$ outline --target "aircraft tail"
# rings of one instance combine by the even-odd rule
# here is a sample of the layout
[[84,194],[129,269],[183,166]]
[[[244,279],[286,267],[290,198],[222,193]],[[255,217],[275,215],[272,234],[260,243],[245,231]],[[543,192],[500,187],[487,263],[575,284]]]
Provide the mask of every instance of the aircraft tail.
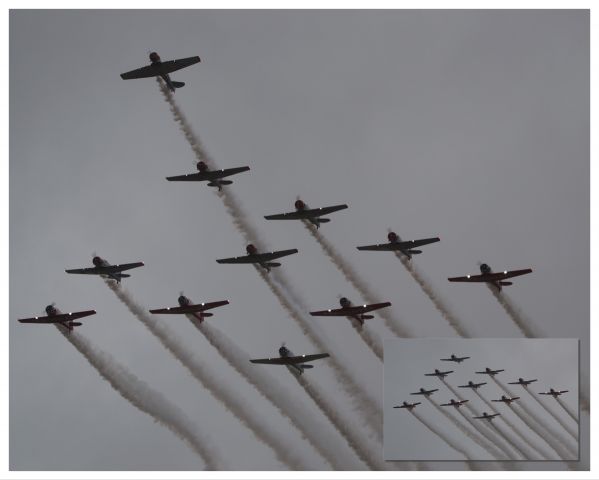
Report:
[[275,262],[270,262],[266,264],[267,266],[271,268],[274,267],[280,267],[281,265],[281,263]]
[[173,87],[177,88],[181,88],[186,85],[184,84],[186,83],[182,82],[172,81],[171,84],[172,82]]
[[200,313],[201,317],[212,317],[213,315],[213,313],[207,312],[205,313]]
[[312,365],[306,364],[302,364],[302,368],[305,369],[310,369],[315,367]]
[[365,320],[372,319],[375,317],[371,315],[361,315],[361,320]]
[[409,250],[409,253],[412,255],[416,254],[420,254],[423,252],[420,250]]
[[317,220],[320,222],[318,223],[326,223],[330,222],[330,219],[328,218],[325,218]]
[[126,274],[120,273],[119,276],[119,278],[128,278],[132,275],[129,274]]
[[502,286],[508,286],[513,284],[513,282],[503,281],[502,281],[498,283]]
[[83,323],[79,322],[72,321],[68,323],[69,327],[73,328],[74,327],[83,325],[81,324]]

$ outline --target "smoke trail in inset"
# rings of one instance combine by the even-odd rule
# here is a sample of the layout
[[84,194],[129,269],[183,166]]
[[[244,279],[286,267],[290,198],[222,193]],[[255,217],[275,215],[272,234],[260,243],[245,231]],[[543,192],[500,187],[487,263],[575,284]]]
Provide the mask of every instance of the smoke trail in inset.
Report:
[[504,309],[514,323],[527,338],[534,338],[544,335],[536,335],[532,330],[532,328],[521,312],[516,307],[506,294],[500,291],[494,286],[488,283],[487,285],[489,289],[498,302]]
[[[434,434],[440,438],[451,448],[463,456],[466,460],[470,460],[471,456],[467,453],[465,449],[461,448],[457,443],[453,441],[446,435],[441,432],[441,430],[435,428],[415,411],[410,411],[411,414],[416,418],[428,429]],[[468,465],[471,462],[467,462]]]
[[[471,419],[465,415],[458,408],[458,412],[482,434],[490,441],[492,442],[505,453],[508,457],[512,458],[513,452],[501,441],[501,437],[498,437],[495,431],[489,426],[481,422],[476,423]],[[440,378],[441,381],[453,394],[460,401],[464,400],[459,393],[451,385],[446,382],[444,378]],[[471,412],[473,416],[480,416],[480,415],[469,402],[464,403],[465,408]]]
[[565,403],[558,397],[555,398],[558,403],[566,412],[572,419],[578,426],[578,420],[575,415]]
[[[543,402],[541,400],[536,394],[528,389],[526,389],[527,393],[549,414],[550,414],[555,421],[577,442],[577,436],[575,432],[570,429],[562,419],[557,415]],[[559,401],[559,396],[555,399]]]
[[469,338],[470,336],[461,322],[449,309],[444,303],[442,299],[435,292],[430,283],[409,259],[400,253],[399,252],[395,252],[396,257],[400,260],[403,265],[422,290],[431,301],[435,307],[441,314],[442,316],[460,337]]
[[364,434],[351,419],[342,419],[338,408],[328,402],[320,388],[314,380],[309,381],[302,375],[293,375],[296,380],[304,389],[309,396],[347,442],[360,459],[366,463],[373,470],[385,470],[387,467],[381,457],[382,447],[380,443],[377,450],[372,450]]
[[[208,390],[245,426],[261,441],[271,448],[279,460],[291,468],[301,469],[308,463],[297,456],[297,452],[293,447],[293,442],[273,428],[270,422],[261,421],[258,414],[235,390],[222,381],[217,371],[210,371],[209,364],[203,362],[177,338],[173,331],[133,300],[129,293],[118,284],[107,279],[105,283],[126,306],[135,317],[140,320],[171,354]],[[327,445],[320,445],[312,438],[307,439],[323,455],[328,452]]]
[[[547,460],[551,460],[552,455],[549,454],[540,448],[517,427],[504,415],[501,415],[499,418],[509,426],[522,440],[528,447],[536,451],[540,455],[542,459]],[[491,413],[496,413],[496,411],[493,407],[490,402],[479,393],[477,389],[473,389],[474,393],[485,403],[490,410]],[[528,457],[530,460],[532,456],[529,455]]]
[[[208,341],[231,366],[265,397],[306,436],[319,432],[318,435],[322,437],[322,430],[305,405],[295,396],[291,394],[273,377],[266,371],[264,366],[251,364],[249,360],[249,355],[237,344],[223,332],[205,322],[199,323],[191,319],[194,326],[205,336]],[[330,438],[322,441],[333,442]]]
[[[575,456],[575,452],[569,444],[566,438],[559,432],[548,426],[522,402],[520,402],[516,405],[520,408],[511,408],[515,413],[519,414],[520,418],[524,420],[525,416],[533,420],[535,426],[531,428],[542,438],[564,459],[568,459],[569,456]],[[507,395],[511,397],[515,396],[505,385],[493,376],[491,378]],[[520,410],[526,415],[520,415],[519,409]],[[526,422],[529,427],[531,426],[531,422]]]
[[471,431],[455,418],[443,409],[435,402],[427,396],[424,398],[430,402],[437,410],[439,412],[449,420],[465,435],[472,440],[475,444],[479,445],[484,449],[495,459],[506,460],[510,457],[498,450],[493,442],[483,437],[481,432],[475,426],[471,424],[474,429],[477,433]]
[[324,336],[324,332],[318,330],[316,324],[306,321],[300,313],[301,309],[293,305],[293,298],[287,294],[288,290],[282,282],[280,276],[276,277],[271,273],[264,272],[260,267],[256,267],[257,271],[284,308],[298,325],[302,331],[314,344],[318,348],[323,352],[331,353],[328,364],[335,370],[337,377],[356,409],[361,412],[374,430],[381,442],[382,440],[382,417],[381,408],[362,390],[357,382],[351,377],[346,368],[331,352],[327,352],[327,342],[323,341]]
[[214,470],[223,468],[222,457],[209,440],[178,407],[172,404],[159,392],[154,390],[130,372],[107,353],[97,348],[86,338],[75,332],[69,332],[57,325],[58,329],[65,337],[86,359],[111,386],[124,398],[137,408],[150,416],[156,421],[170,430],[192,448],[203,460],[207,469]]
[[[334,263],[344,276],[360,293],[364,300],[370,303],[378,303],[380,302],[367,285],[359,276],[355,270],[338,254],[333,246],[314,228],[313,229],[307,221],[301,221],[313,237],[314,237],[330,260]],[[384,310],[379,310],[378,314],[385,322],[388,328],[399,337],[408,337],[412,336],[408,328]]]
[[532,460],[530,453],[526,448],[522,448],[521,444],[517,443],[497,424],[490,421],[489,424],[497,433],[500,436],[516,451],[517,451],[524,460]]

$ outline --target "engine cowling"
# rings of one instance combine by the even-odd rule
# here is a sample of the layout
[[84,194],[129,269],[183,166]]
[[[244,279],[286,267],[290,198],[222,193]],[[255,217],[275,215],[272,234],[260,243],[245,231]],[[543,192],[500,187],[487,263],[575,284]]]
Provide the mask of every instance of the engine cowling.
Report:
[[480,265],[480,269],[481,273],[486,274],[487,274],[491,273],[491,269],[489,265],[485,263],[484,263]]
[[389,242],[394,243],[398,241],[399,240],[399,236],[394,232],[392,231],[388,233],[388,238]]
[[300,211],[305,209],[305,204],[302,200],[298,199],[297,201],[296,199],[295,206],[296,210]]
[[248,244],[246,247],[246,251],[249,255],[253,255],[257,253],[257,251],[256,247],[252,244]]
[[340,305],[345,308],[347,308],[351,306],[351,303],[349,299],[345,297],[342,297],[340,300]]
[[198,171],[202,172],[206,172],[208,169],[208,167],[205,162],[201,161],[199,161],[196,165]]
[[48,305],[45,309],[47,315],[50,316],[56,315],[56,308],[52,305]]
[[178,298],[178,302],[180,306],[182,306],[189,305],[190,301],[189,300],[186,296],[182,295],[181,294]]
[[160,62],[161,60],[159,55],[155,52],[151,52],[149,55],[150,60],[153,62]]
[[104,262],[102,258],[98,256],[94,256],[92,260],[93,264],[96,266],[101,266]]

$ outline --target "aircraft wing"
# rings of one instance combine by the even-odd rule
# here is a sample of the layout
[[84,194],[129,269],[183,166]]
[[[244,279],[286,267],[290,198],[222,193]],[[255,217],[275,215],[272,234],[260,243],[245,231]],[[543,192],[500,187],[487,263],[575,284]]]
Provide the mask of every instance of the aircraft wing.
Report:
[[65,321],[70,321],[96,314],[96,310],[87,310],[89,311],[84,311],[47,316],[27,318],[17,320],[21,323],[44,324],[48,324],[59,323]]
[[194,56],[168,61],[160,63],[161,73],[169,73],[188,67],[201,61],[200,56]]
[[323,353],[321,354],[303,355],[291,357],[279,357],[260,359],[251,359],[249,362],[259,364],[273,364],[277,365],[298,364],[304,363],[312,361],[323,358],[329,357],[329,353]]
[[94,274],[98,275],[118,273],[127,270],[144,266],[144,262],[137,262],[126,264],[114,265],[99,267],[94,267],[78,269],[69,269],[65,270],[66,273],[79,274]]
[[146,78],[156,76],[161,74],[160,70],[154,65],[150,65],[143,67],[127,72],[120,74],[121,78],[125,80],[130,79]]
[[345,308],[332,309],[320,311],[310,312],[311,316],[349,316],[358,315],[390,306],[391,306],[391,302],[383,302],[385,303],[380,303],[368,305],[356,306]]
[[230,303],[226,300],[222,301],[212,302],[193,305],[156,309],[150,310],[150,313],[157,314],[183,314],[201,312],[214,308],[229,304]]
[[421,246],[433,243],[440,241],[440,238],[434,237],[435,238],[430,238],[415,240],[395,242],[356,247],[358,250],[367,251],[385,251],[408,250]]
[[217,263],[224,264],[250,264],[255,263],[266,262],[286,256],[298,253],[298,249],[291,249],[287,250],[279,251],[267,253],[261,253],[223,259],[216,259]]
[[348,208],[344,203],[343,205],[338,205],[320,208],[296,211],[279,214],[268,215],[263,218],[270,220],[294,220],[303,219],[314,218],[337,211]]
[[461,277],[457,277],[447,278],[451,282],[489,282],[500,281],[514,277],[527,274],[532,273],[532,269],[524,269],[520,270],[508,271],[476,275],[470,275]]
[[347,309],[344,309],[340,308],[338,309],[332,309],[320,311],[308,312],[313,316],[347,316],[349,315]]
[[170,181],[211,181],[233,175],[246,171],[250,170],[250,167],[244,166],[221,170],[215,170],[204,172],[200,172],[189,174],[167,177],[165,178]]

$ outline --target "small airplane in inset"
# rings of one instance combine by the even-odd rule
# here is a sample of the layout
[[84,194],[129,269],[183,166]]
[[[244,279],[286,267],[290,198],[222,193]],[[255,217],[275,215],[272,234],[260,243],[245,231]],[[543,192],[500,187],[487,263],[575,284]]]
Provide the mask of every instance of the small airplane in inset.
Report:
[[404,401],[403,401],[401,405],[392,407],[395,408],[402,409],[406,409],[410,411],[416,407],[416,406],[421,404],[421,402],[417,402],[411,403]]
[[519,397],[508,397],[504,395],[502,395],[500,399],[490,400],[493,402],[501,402],[506,404],[509,405],[513,402],[521,398]]
[[437,369],[435,369],[433,373],[427,373],[423,375],[428,376],[434,376],[438,378],[442,379],[451,373],[453,373],[453,371],[440,371]]
[[533,272],[531,268],[526,269],[498,272],[493,272],[491,268],[488,264],[484,263],[480,265],[481,275],[470,275],[459,277],[452,277],[447,279],[451,282],[481,282],[488,283],[501,291],[502,287],[512,285],[512,282],[504,281],[510,278],[531,273]]
[[45,309],[47,316],[42,316],[22,319],[18,319],[19,323],[42,324],[57,324],[66,328],[70,331],[72,331],[74,327],[81,326],[83,323],[75,321],[75,320],[96,314],[96,310],[78,311],[80,312],[61,313],[53,304],[47,306]]
[[264,253],[259,253],[254,245],[248,244],[246,248],[247,255],[243,256],[221,259],[217,259],[216,262],[220,264],[258,264],[269,273],[271,268],[281,266],[281,264],[276,262],[272,262],[272,260],[298,253],[298,249],[293,249]]
[[469,381],[467,384],[463,385],[458,385],[458,388],[470,388],[474,390],[475,390],[486,384],[486,382],[476,383],[471,382],[473,381]]
[[524,379],[520,377],[517,382],[508,382],[508,384],[515,385],[521,385],[524,387],[526,387],[532,383],[537,381],[537,379],[525,380]]
[[343,316],[348,318],[357,320],[361,324],[363,324],[364,320],[375,318],[371,315],[365,315],[366,313],[391,306],[391,302],[378,303],[374,304],[353,306],[350,300],[343,296],[340,300],[341,308],[310,312],[310,315],[315,316]]
[[539,392],[539,394],[544,395],[550,395],[556,398],[561,395],[568,392],[568,390],[561,390],[557,391],[552,388],[549,388],[551,389],[547,392]]
[[268,220],[306,220],[315,225],[318,230],[321,223],[326,223],[330,222],[330,218],[319,218],[323,215],[329,214],[349,207],[346,204],[310,209],[307,206],[302,200],[298,199],[295,203],[296,211],[279,214],[269,215],[263,217]]
[[415,250],[415,248],[440,241],[439,237],[428,238],[416,240],[404,241],[394,232],[389,232],[388,237],[389,243],[363,246],[358,246],[357,249],[364,251],[396,251],[401,253],[410,259],[416,254],[421,254],[422,250]]
[[168,61],[161,61],[160,57],[155,51],[149,54],[151,64],[122,74],[120,75],[123,80],[131,79],[146,78],[160,76],[173,93],[177,88],[181,88],[186,84],[183,82],[171,81],[169,73],[188,67],[201,61],[199,56],[190,57]]
[[231,180],[221,180],[225,177],[231,176],[246,171],[251,170],[249,166],[238,167],[219,170],[210,170],[205,162],[199,161],[196,165],[199,172],[197,173],[166,177],[167,181],[182,181],[186,182],[193,181],[208,181],[208,186],[213,187],[217,187],[220,192],[223,185],[229,185],[233,183]]
[[307,355],[302,355],[296,356],[283,344],[279,349],[279,357],[259,359],[251,359],[250,363],[261,364],[284,365],[294,374],[301,375],[305,369],[309,369],[313,368],[313,365],[309,365],[305,362],[310,362],[316,360],[329,357],[330,355],[326,353]]
[[430,396],[431,395],[435,392],[439,390],[438,389],[434,389],[426,390],[424,388],[420,388],[418,392],[409,393],[412,395],[422,395],[426,397]]
[[213,313],[207,312],[205,311],[229,304],[228,300],[217,301],[197,304],[193,304],[189,298],[182,294],[178,298],[179,307],[162,308],[149,310],[151,314],[191,314],[201,322],[207,317],[213,316]]
[[480,416],[476,416],[472,418],[477,419],[484,419],[490,421],[495,417],[500,415],[500,413],[488,414],[486,413],[488,412],[482,412],[484,413]]
[[459,357],[458,357],[454,354],[450,354],[452,355],[448,358],[443,358],[439,360],[444,361],[449,361],[459,363],[463,362],[465,360],[470,358],[469,356]]
[[73,274],[84,274],[99,275],[103,278],[108,278],[114,280],[118,283],[120,283],[122,278],[127,278],[131,275],[120,273],[124,271],[144,266],[144,262],[139,262],[124,264],[112,265],[102,258],[97,255],[93,257],[92,261],[95,266],[90,268],[70,269],[65,270],[66,273]]
[[440,406],[452,406],[456,408],[458,408],[462,406],[470,400],[466,399],[457,401],[456,400],[452,398],[449,403],[440,404]]
[[474,373],[479,374],[486,374],[492,377],[498,374],[499,373],[504,371],[504,369],[501,369],[493,370],[488,367],[486,367],[484,371],[477,371]]

